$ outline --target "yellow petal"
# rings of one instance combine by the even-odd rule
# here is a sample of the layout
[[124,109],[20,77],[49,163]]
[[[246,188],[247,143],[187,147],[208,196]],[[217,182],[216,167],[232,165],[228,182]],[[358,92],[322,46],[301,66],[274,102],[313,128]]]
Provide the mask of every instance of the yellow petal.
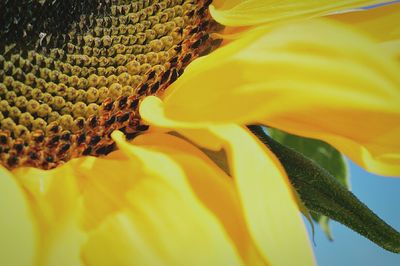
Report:
[[[313,265],[313,260],[308,241],[297,207],[295,197],[291,194],[290,187],[285,174],[275,156],[261,145],[247,132],[236,126],[209,126],[208,130],[220,141],[219,145],[224,147],[229,157],[229,164],[235,180],[250,232],[265,260],[269,261],[273,265],[291,265],[295,261],[300,265]],[[172,120],[165,116],[163,103],[156,97],[148,97],[143,102],[140,108],[141,116],[150,124],[163,127],[174,127],[177,132],[189,127],[207,126],[207,124],[195,124],[185,121],[181,122]],[[289,255],[285,247],[289,241],[291,245],[290,251],[294,253]]]
[[194,143],[207,149],[215,151],[221,150],[221,140],[214,135],[206,129],[210,125],[207,123],[198,123],[194,124],[183,121],[179,121],[172,119],[170,119],[165,115],[163,102],[157,97],[153,96],[145,97],[140,106],[140,113],[143,120],[147,123],[151,125],[155,125],[154,129],[155,128],[161,128],[161,130],[174,131],[175,129],[179,129],[179,134],[189,139]]
[[196,195],[207,208],[220,220],[228,234],[236,246],[246,265],[257,265],[263,263],[252,241],[248,232],[237,193],[235,190],[232,178],[228,176],[220,169],[203,153],[197,148],[180,138],[166,134],[145,134],[134,139],[133,144],[143,146],[150,149],[162,152],[179,164],[185,172],[191,186]]
[[21,168],[17,169],[13,172],[15,176],[29,194],[31,207],[34,212],[36,220],[39,226],[40,248],[37,255],[38,265],[81,265],[80,252],[80,247],[85,240],[85,233],[80,229],[79,222],[80,213],[82,209],[80,208],[79,193],[73,169],[73,163],[69,163],[55,169],[48,171],[30,168]]
[[101,224],[108,216],[113,215],[128,205],[125,195],[128,191],[132,189],[137,181],[136,177],[142,175],[140,170],[141,164],[136,160],[131,160],[124,155],[121,151],[117,151],[104,158],[97,158],[78,165],[75,170],[79,173],[79,181],[81,189],[85,211],[83,218],[83,225],[86,230],[92,230]]
[[0,236],[0,265],[34,265],[37,246],[37,238],[36,225],[25,196],[24,193],[17,183],[13,176],[6,170],[0,166]]
[[198,265],[236,265],[241,263],[231,241],[218,221],[202,204],[194,195],[180,166],[164,154],[128,144],[124,141],[120,133],[114,133],[113,136],[122,152],[131,160],[137,160],[142,163],[140,176],[134,175],[128,171],[120,171],[121,178],[135,179],[135,184],[124,195],[127,206],[117,213],[108,217],[102,225],[94,230],[83,250],[84,260],[90,264],[101,265],[152,265],[156,264],[179,265],[191,264]]
[[272,31],[268,29],[249,32],[248,37],[221,48],[207,57],[194,61],[180,79],[173,84],[165,98],[165,106],[164,115],[166,119],[195,126],[234,122],[241,124],[261,122],[295,134],[322,139],[344,152],[352,159],[368,170],[383,175],[400,175],[400,138],[396,137],[400,134],[400,66],[393,58],[380,49],[376,43],[348,29],[340,24],[326,21],[313,20],[308,22],[285,26]]
[[346,23],[368,34],[379,41],[380,41],[381,49],[388,52],[400,61],[400,3],[394,3],[358,12],[354,12],[334,15],[329,17],[341,22]]
[[400,62],[400,40],[396,40],[394,41],[388,41],[384,42],[381,44],[381,48],[389,54],[398,61]]
[[262,254],[272,265],[311,265],[315,264],[308,237],[297,206],[295,198],[292,193],[289,182],[285,173],[277,158],[247,131],[237,126],[227,126],[215,127],[211,129],[216,135],[225,140],[225,148],[228,153],[231,169],[243,207],[250,232]]
[[228,9],[233,7],[239,4],[242,0],[213,0],[212,5],[219,9]]
[[369,34],[375,38],[381,41],[386,41],[399,40],[400,36],[400,3],[394,3],[386,5],[361,11],[357,12],[352,12],[340,14],[333,15],[328,18],[330,18],[348,24],[361,30]]
[[360,0],[345,0],[333,1],[327,0],[313,1],[309,0],[305,1],[279,0],[238,0],[232,1],[220,0],[214,1],[210,8],[211,16],[218,22],[227,26],[242,26],[257,25],[265,23],[272,23],[287,20],[308,18],[326,15],[333,12],[344,11],[353,8],[371,5],[384,2],[386,1]]

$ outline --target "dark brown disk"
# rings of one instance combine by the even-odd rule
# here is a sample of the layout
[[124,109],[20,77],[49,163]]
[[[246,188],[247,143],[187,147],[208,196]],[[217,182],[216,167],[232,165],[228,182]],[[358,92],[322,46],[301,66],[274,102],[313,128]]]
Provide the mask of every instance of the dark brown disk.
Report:
[[[138,110],[140,103],[146,96],[162,94],[184,71],[187,65],[200,56],[207,54],[219,46],[221,42],[213,37],[222,27],[212,20],[208,10],[211,1],[175,0],[145,0],[133,1],[123,0],[101,1],[75,1],[77,6],[73,14],[65,19],[52,16],[44,19],[40,12],[46,12],[54,7],[51,3],[62,5],[60,1],[48,1],[48,9],[32,9],[32,15],[24,18],[27,22],[18,28],[18,36],[3,38],[0,49],[0,162],[9,169],[22,166],[31,166],[44,169],[51,169],[74,158],[86,155],[101,156],[107,154],[115,149],[115,144],[110,136],[114,130],[121,130],[129,140],[146,131],[149,126],[142,123]],[[23,1],[12,3],[6,0],[7,12],[11,15],[32,1]],[[31,26],[29,45],[21,45],[27,37],[23,34],[25,25]],[[9,36],[9,29],[1,28],[2,35]],[[65,28],[58,24],[65,23]]]

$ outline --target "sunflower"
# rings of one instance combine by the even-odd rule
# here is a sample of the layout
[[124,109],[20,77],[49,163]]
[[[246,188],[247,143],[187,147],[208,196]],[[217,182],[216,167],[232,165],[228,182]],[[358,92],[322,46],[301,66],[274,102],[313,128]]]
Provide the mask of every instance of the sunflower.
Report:
[[[76,4],[67,20],[75,21],[67,33],[61,34],[57,13],[33,27],[28,23],[16,34],[3,34],[2,81],[0,91],[1,136],[0,202],[1,263],[5,265],[150,265],[159,264],[234,265],[238,264],[313,265],[314,260],[308,237],[300,215],[298,199],[278,158],[245,125],[260,124],[297,135],[325,141],[371,172],[392,177],[400,174],[400,99],[399,32],[395,26],[399,20],[399,3],[367,10],[361,7],[382,1],[218,1],[169,0],[164,1],[88,1],[95,12],[82,15],[87,6]],[[65,12],[58,1],[36,1],[33,10]],[[39,34],[32,44],[27,37]]]

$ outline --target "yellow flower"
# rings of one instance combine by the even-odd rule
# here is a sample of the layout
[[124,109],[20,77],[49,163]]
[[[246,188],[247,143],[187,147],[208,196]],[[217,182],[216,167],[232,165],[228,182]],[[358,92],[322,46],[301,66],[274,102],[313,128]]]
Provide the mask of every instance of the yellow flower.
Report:
[[[245,124],[260,123],[299,135],[324,140],[341,151],[369,171],[384,175],[397,176],[400,172],[400,126],[400,89],[399,62],[395,60],[398,53],[398,46],[392,45],[399,41],[400,33],[397,28],[386,25],[396,25],[399,17],[399,3],[378,10],[362,11],[344,15],[343,21],[354,19],[356,26],[367,31],[368,37],[357,33],[347,26],[330,21],[311,20],[275,27],[261,26],[240,35],[240,39],[204,58],[197,60],[190,65],[185,73],[167,92],[162,105],[150,96],[141,106],[141,113],[143,118],[152,124],[173,128],[180,127],[184,128],[203,127],[211,124],[230,123]],[[250,25],[239,18],[250,16],[254,19],[249,22],[254,24],[264,22],[267,16],[260,15],[259,10],[268,9],[279,10],[281,1],[274,8],[258,1],[244,1],[228,11],[214,11],[216,19],[229,25]],[[293,13],[311,15],[300,8]],[[335,15],[335,20],[342,20],[342,15]],[[394,48],[389,51],[383,49],[386,45]],[[285,16],[293,15],[285,9]],[[160,109],[158,113],[153,111],[152,107]],[[323,7],[315,3],[319,9]]]
[[[239,264],[312,265],[314,261],[309,241],[285,172],[276,157],[241,125],[260,123],[300,135],[324,140],[336,147],[368,170],[385,175],[399,175],[400,156],[400,104],[398,48],[392,44],[399,41],[399,32],[372,30],[376,27],[390,27],[398,22],[398,4],[380,9],[333,15],[331,21],[310,18],[378,2],[374,1],[305,1],[299,3],[284,1],[213,1],[210,11],[215,20],[228,27],[222,35],[227,44],[208,55],[192,62],[178,80],[172,84],[161,98],[149,96],[140,105],[140,115],[152,128],[129,143],[118,130],[111,135],[119,149],[105,157],[84,157],[72,160],[52,170],[17,168],[10,172],[0,168],[0,227],[1,237],[0,265],[146,265],[163,264],[234,265]],[[229,169],[222,169],[198,147],[226,153]],[[333,20],[356,24],[354,30]],[[357,30],[364,30],[370,37],[360,34]],[[177,132],[179,136],[168,134],[169,130]],[[382,50],[389,45],[394,49]]]

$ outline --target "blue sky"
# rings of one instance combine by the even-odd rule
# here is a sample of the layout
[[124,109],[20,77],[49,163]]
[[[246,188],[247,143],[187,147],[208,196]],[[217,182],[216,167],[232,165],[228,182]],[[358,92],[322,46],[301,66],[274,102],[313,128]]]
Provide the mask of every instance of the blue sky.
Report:
[[[373,243],[342,225],[335,222],[331,221],[331,227],[335,241],[329,242],[318,226],[316,229],[314,250],[317,260],[319,266],[377,266],[400,266],[400,255],[389,252],[377,246]],[[350,169],[352,192],[361,200],[365,203],[377,214],[396,229],[400,231],[400,178],[391,178],[376,176],[365,171],[352,163],[349,163]]]

